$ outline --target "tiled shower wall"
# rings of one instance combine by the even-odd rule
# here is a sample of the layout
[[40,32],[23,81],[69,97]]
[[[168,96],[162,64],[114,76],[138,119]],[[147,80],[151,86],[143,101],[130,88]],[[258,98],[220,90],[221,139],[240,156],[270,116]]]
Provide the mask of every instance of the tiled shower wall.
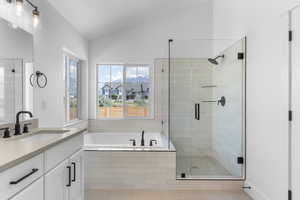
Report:
[[213,91],[213,96],[219,100],[223,95],[226,99],[226,104],[224,107],[220,106],[213,106],[213,119],[212,123],[213,127],[212,136],[212,145],[214,157],[234,176],[240,177],[242,174],[242,165],[237,163],[237,157],[243,156],[243,125],[244,87],[244,80],[245,60],[238,60],[238,52],[244,52],[244,40],[238,42],[223,52],[225,54],[225,58],[221,61],[219,65],[213,68],[213,83],[217,86]]
[[[204,86],[211,85],[212,79],[212,68],[208,63],[207,59],[172,59],[171,68],[171,130],[171,139],[174,145],[176,146],[177,156],[210,156],[212,151],[212,130],[211,107],[209,103],[202,104],[201,101],[208,101],[212,100],[212,91]],[[156,60],[156,64],[161,72],[159,80],[161,101],[159,110],[161,111],[160,117],[166,122],[162,132],[167,133],[168,113],[168,60],[164,59],[165,60]],[[201,103],[200,120],[196,120],[194,115],[195,103]]]

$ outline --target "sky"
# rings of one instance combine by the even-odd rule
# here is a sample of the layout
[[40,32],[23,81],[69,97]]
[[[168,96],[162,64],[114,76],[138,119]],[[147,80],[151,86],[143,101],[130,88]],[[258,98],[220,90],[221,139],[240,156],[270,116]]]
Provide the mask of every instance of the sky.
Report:
[[[100,67],[99,65],[98,76],[98,82],[101,82],[106,83],[111,81],[114,82],[118,81],[119,82],[123,82],[123,66],[121,65],[110,65],[112,66],[106,65],[101,65]],[[130,82],[140,80],[149,80],[149,67],[126,67],[125,72],[127,81],[129,80]],[[111,76],[110,78],[110,74],[111,72]],[[137,78],[138,76],[138,80]]]

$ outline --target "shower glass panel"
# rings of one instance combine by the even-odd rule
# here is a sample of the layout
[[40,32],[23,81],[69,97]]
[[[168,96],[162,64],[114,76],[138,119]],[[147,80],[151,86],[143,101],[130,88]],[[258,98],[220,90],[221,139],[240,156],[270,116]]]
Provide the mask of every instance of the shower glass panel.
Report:
[[172,143],[175,147],[176,151],[176,171],[178,179],[243,179],[245,166],[245,153],[244,149],[245,137],[245,105],[246,39],[240,40],[173,40],[170,44],[170,58],[168,59],[169,91],[169,103],[168,132]]

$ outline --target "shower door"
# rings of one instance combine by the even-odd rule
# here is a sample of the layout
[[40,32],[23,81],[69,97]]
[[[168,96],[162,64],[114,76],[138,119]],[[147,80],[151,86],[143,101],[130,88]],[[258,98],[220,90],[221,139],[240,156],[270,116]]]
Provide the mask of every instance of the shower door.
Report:
[[[209,57],[195,56],[172,56],[170,59],[170,81],[169,88],[170,92],[169,105],[169,132],[171,140],[176,149],[176,173],[177,179],[242,179],[244,174],[244,161],[245,157],[244,144],[244,127],[245,101],[244,97],[245,87],[245,40],[231,44],[231,45],[219,54],[226,55],[218,60],[218,64],[213,64],[208,61]],[[173,45],[176,49],[176,39]]]
[[171,121],[171,137],[177,152],[177,178],[196,178],[198,174],[207,175],[211,175],[211,170],[209,156],[211,151],[212,127],[211,113],[212,109],[211,104],[214,100],[212,97],[212,91],[204,88],[210,87],[212,76],[212,70],[204,59],[172,59],[171,82],[171,100],[170,104],[172,113],[170,121]]

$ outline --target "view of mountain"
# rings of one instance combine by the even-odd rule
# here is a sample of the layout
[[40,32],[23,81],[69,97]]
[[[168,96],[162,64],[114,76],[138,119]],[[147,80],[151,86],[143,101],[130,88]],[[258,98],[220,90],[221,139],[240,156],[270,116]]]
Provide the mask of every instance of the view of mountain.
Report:
[[[150,81],[149,77],[141,76],[136,77],[126,78],[125,82],[130,83],[135,83],[140,82],[138,83],[144,82],[148,82]],[[111,82],[119,82],[119,83],[123,81],[121,79],[117,79],[119,80],[115,80]]]

